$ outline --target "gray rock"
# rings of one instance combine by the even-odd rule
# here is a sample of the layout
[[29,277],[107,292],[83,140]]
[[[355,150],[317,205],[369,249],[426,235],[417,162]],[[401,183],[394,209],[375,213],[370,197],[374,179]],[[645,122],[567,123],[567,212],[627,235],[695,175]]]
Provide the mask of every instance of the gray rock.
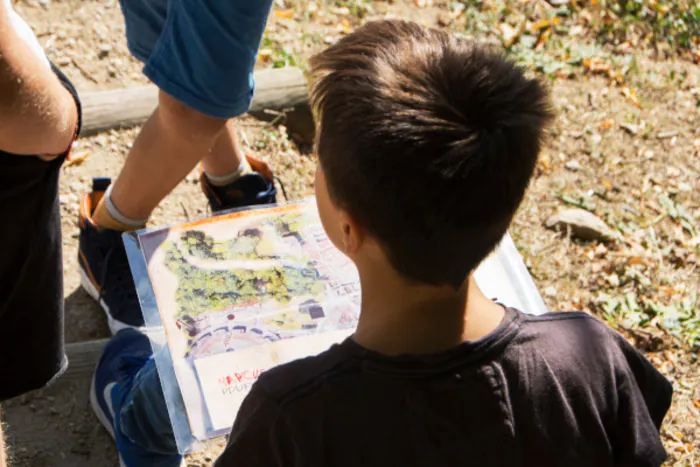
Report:
[[572,171],[577,171],[581,169],[582,168],[580,163],[579,162],[575,160],[571,160],[566,163],[565,166],[566,169]]
[[555,214],[546,220],[545,226],[550,229],[562,231],[570,231],[573,236],[583,240],[596,241],[603,241],[607,242],[615,240],[617,237],[616,233],[603,221],[588,211],[581,209],[565,209]]

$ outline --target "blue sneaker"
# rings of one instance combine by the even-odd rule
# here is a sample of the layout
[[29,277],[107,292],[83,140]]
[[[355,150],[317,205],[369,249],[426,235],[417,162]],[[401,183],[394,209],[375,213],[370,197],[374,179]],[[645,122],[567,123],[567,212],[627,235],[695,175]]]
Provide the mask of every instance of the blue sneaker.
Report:
[[[106,345],[93,377],[90,394],[91,405],[97,417],[114,439],[119,453],[121,467],[175,467],[181,465],[182,457],[178,454],[164,454],[146,449],[127,437],[121,430],[121,417],[115,414],[122,414],[122,408],[130,399],[135,379],[144,366],[153,358],[151,345],[147,336],[134,329],[124,329],[116,334]],[[162,398],[162,392],[158,386],[153,392]],[[161,401],[153,401],[155,406]]]
[[79,219],[80,236],[79,241],[79,262],[82,286],[102,307],[106,313],[109,327],[113,334],[126,327],[143,327],[144,321],[122,238],[122,232],[98,228],[92,220],[92,214],[111,182],[110,178],[94,178],[92,192],[84,196],[80,206]]
[[208,179],[202,170],[200,177],[200,181],[203,192],[207,197],[213,213],[225,210],[249,206],[275,203],[277,190],[274,184],[274,179],[272,171],[268,164],[251,156],[245,156],[254,172],[242,176],[226,186],[215,186]]

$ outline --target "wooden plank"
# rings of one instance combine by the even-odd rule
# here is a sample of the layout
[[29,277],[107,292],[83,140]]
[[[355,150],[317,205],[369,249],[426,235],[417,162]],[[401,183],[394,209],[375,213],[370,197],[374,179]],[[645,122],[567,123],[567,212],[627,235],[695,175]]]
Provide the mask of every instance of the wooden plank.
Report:
[[3,403],[2,408],[6,428],[5,433],[12,466],[43,467],[73,467],[83,465],[94,467],[118,467],[119,463],[114,442],[93,413],[89,401],[90,386],[94,370],[107,340],[103,339],[66,345],[66,353],[69,359],[69,368],[55,383],[45,389],[27,394]]
[[76,343],[66,344],[66,353],[69,363],[68,370],[55,382],[59,385],[61,380],[81,380],[87,377],[91,378],[97,364],[104,348],[109,339],[101,339]]
[[[81,93],[83,112],[83,124],[81,136],[89,136],[109,129],[130,127],[143,123],[155,110],[158,100],[158,88],[152,85],[121,89]],[[265,113],[266,109],[292,114],[295,121],[301,119],[305,122],[298,131],[309,133],[308,120],[310,115],[307,102],[308,96],[307,81],[302,71],[297,68],[287,68],[263,70],[255,73],[256,91],[249,113],[257,118],[271,119],[270,114]],[[310,135],[304,133],[303,137],[307,139]]]

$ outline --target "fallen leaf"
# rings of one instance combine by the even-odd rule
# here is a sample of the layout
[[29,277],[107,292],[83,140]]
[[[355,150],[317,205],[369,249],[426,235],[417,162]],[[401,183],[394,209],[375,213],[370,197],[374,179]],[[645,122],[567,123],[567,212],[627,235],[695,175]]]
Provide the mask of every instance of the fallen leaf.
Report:
[[584,66],[592,72],[595,73],[608,73],[610,70],[610,66],[601,59],[595,58],[585,58],[584,61]]
[[507,23],[501,23],[499,26],[502,42],[504,47],[508,48],[517,42],[525,30],[526,22],[524,19],[517,28],[515,28]]
[[346,33],[344,34],[348,34],[352,31],[352,27],[350,23],[346,18],[341,22],[342,32]]
[[593,250],[596,256],[600,257],[604,257],[608,251],[608,250],[604,244],[600,243]]
[[[584,22],[588,23],[590,24],[593,20],[591,13],[586,10],[581,10],[580,14],[579,12],[579,17],[584,20]],[[597,3],[597,1],[596,0],[592,0],[592,4],[594,7]]]
[[627,41],[622,43],[615,47],[615,53],[620,54],[628,54],[633,53],[635,47],[636,46],[629,41]]
[[500,23],[499,27],[501,35],[502,41],[505,47],[510,47],[514,43],[517,36],[517,30],[509,24],[505,23]]
[[285,10],[275,10],[275,16],[278,18],[286,19],[290,19],[294,17],[295,12],[294,9],[287,9]]
[[350,10],[348,7],[344,6],[342,7],[332,7],[330,8],[330,12],[336,15],[346,15],[350,14]]
[[258,52],[258,60],[263,62],[269,60],[272,55],[273,55],[273,51],[270,49],[260,49]]
[[542,49],[547,41],[551,35],[552,31],[551,29],[548,29],[544,31],[539,35],[537,42],[534,49],[538,50]]
[[452,20],[454,20],[460,17],[465,12],[466,8],[464,4],[462,3],[456,3],[458,4],[454,5],[454,9],[451,11],[449,15]]
[[608,130],[613,127],[615,122],[614,119],[610,118],[609,118],[600,123],[599,127],[604,130]]
[[611,11],[608,9],[604,9],[601,15],[601,18],[606,25],[610,25],[615,23],[619,21],[619,17]]
[[663,5],[656,3],[655,2],[654,6],[658,12],[664,15],[670,11],[671,7],[668,5]]
[[610,69],[608,72],[608,76],[615,81],[620,84],[624,82],[624,76],[622,72],[618,70],[616,70]]
[[85,149],[70,154],[70,158],[64,164],[66,167],[80,164],[86,160],[90,154],[89,150]]
[[631,256],[628,261],[628,265],[632,266],[637,265],[647,265],[647,263],[644,258],[643,258],[639,256]]
[[556,18],[548,19],[543,19],[533,24],[530,29],[532,32],[536,32],[554,25],[558,24],[559,20],[559,18],[555,17]]
[[623,95],[633,103],[636,107],[641,108],[641,103],[638,98],[635,90],[628,87],[623,87],[621,91]]

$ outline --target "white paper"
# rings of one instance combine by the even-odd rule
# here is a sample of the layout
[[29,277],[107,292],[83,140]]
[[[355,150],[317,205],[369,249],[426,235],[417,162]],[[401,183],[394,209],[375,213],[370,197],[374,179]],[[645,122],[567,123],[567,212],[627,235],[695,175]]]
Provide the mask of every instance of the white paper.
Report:
[[352,334],[353,330],[343,330],[285,340],[248,348],[243,350],[219,354],[197,359],[194,363],[213,429],[218,430],[231,427],[240,406],[258,377],[265,371],[278,365],[321,353],[335,343],[339,343]]

